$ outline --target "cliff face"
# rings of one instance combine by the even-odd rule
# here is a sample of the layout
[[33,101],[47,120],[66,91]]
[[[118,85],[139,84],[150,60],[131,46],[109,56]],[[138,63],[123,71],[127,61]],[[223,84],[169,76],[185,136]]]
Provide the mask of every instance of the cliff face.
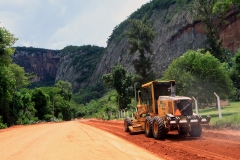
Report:
[[96,66],[105,51],[105,48],[101,47],[93,46],[88,45],[90,46],[85,46],[77,47],[76,51],[71,51],[71,47],[66,47],[61,53],[61,57],[56,76],[55,81],[62,80],[70,82],[71,82],[73,87],[73,92],[77,92],[80,88],[83,88],[88,85],[89,81],[89,77],[91,76],[93,72],[96,68]]
[[235,12],[236,13],[232,12],[234,13],[229,14],[228,18],[227,18],[229,23],[221,29],[220,36],[221,34],[221,38],[223,41],[223,46],[234,52],[236,52],[240,46],[240,19],[238,18],[237,17],[237,13]]
[[[167,9],[159,11],[153,13],[151,19],[154,23],[157,34],[156,38],[152,46],[154,53],[151,57],[152,63],[153,61],[152,68],[156,73],[158,78],[162,76],[164,72],[172,61],[185,53],[189,49],[197,50],[205,47],[205,43],[206,37],[204,34],[203,24],[198,22],[199,23],[193,22],[191,14],[185,10],[181,12],[176,13],[171,20],[167,24],[165,19],[165,15],[172,13],[175,8],[174,4]],[[97,69],[92,76],[90,80],[90,84],[94,84],[95,80],[102,75],[108,73],[113,66],[117,64],[123,65],[129,71],[134,72],[134,69],[132,63],[134,59],[138,58],[138,54],[132,55],[128,55],[127,52],[128,46],[127,39],[123,38],[119,43],[112,42],[108,45],[106,54],[104,55],[99,64]],[[234,14],[230,14],[228,18],[229,22],[230,23],[221,29],[220,36],[223,41],[223,45],[230,50],[235,52],[240,46],[240,20],[236,18],[236,13]]]
[[73,87],[73,91],[76,92],[80,89],[88,85],[88,80],[91,75],[96,68],[96,66],[106,49],[102,47],[87,45],[89,46],[80,46],[82,47],[74,46],[70,46],[66,47],[62,50],[55,50],[41,49],[35,48],[17,47],[13,57],[13,61],[24,68],[27,73],[32,73],[37,77],[32,81],[36,82],[40,82],[45,81],[45,84],[54,85],[54,82],[57,82],[59,80],[63,80],[72,83]]
[[34,80],[35,82],[51,80],[55,80],[56,74],[58,69],[60,58],[60,51],[56,50],[41,49],[33,48],[17,47],[13,57],[13,62],[14,62],[23,67],[24,67],[25,71],[29,73],[33,73],[36,77]]
[[[152,68],[156,73],[159,78],[167,68],[170,63],[175,59],[182,55],[187,49],[193,49],[204,48],[206,36],[202,33],[197,31],[197,27],[192,20],[191,16],[188,12],[184,11],[180,13],[174,15],[171,21],[167,23],[165,21],[165,16],[170,12],[176,8],[173,4],[170,8],[156,12],[151,16],[151,20],[154,22],[154,26],[156,30],[157,35],[153,44],[152,48],[154,52],[154,54],[150,56],[153,63]],[[138,54],[132,55],[131,56],[127,54],[128,45],[126,37],[118,43],[110,43],[107,48],[107,53],[103,57],[99,65],[97,70],[96,70],[91,78],[91,83],[94,83],[94,80],[101,75],[107,73],[109,69],[113,67],[116,64],[121,64],[125,66],[129,71],[134,72],[134,69],[132,63],[134,59],[138,58]]]

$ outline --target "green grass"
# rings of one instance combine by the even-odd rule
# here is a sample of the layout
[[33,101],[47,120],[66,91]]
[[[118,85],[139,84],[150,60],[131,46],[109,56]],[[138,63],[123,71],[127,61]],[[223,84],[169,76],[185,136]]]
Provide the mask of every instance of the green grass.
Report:
[[215,107],[211,107],[203,109],[199,109],[199,115],[201,115],[203,117],[207,116],[205,115],[210,115],[211,117],[210,125],[214,128],[224,128],[226,127],[234,129],[236,128],[240,128],[240,102],[230,102],[230,104],[229,106],[225,106],[221,107],[222,119],[219,118],[219,116],[218,109]]

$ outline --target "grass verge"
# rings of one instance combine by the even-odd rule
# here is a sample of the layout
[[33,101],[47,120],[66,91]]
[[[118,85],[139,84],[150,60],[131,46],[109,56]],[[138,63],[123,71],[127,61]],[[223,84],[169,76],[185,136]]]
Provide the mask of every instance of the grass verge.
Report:
[[230,105],[221,107],[222,120],[219,116],[218,109],[215,107],[211,107],[203,109],[199,109],[199,115],[201,115],[203,117],[207,116],[205,115],[210,115],[211,117],[210,126],[206,128],[211,128],[220,129],[225,128],[236,129],[240,129],[240,102],[230,102]]

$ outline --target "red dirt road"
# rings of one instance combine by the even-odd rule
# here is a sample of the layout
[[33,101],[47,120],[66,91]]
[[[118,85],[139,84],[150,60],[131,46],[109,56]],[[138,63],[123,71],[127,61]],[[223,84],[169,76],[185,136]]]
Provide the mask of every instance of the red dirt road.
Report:
[[176,160],[174,159],[183,160],[191,160],[195,159],[199,160],[203,159],[216,160],[227,160],[240,159],[240,131],[228,131],[230,130],[222,131],[217,131],[203,130],[203,135],[199,138],[181,137],[175,132],[168,134],[165,140],[156,140],[152,138],[148,138],[143,134],[131,135],[127,132],[124,132],[123,121],[112,121],[92,120],[81,122],[104,130],[109,132],[130,142],[151,152],[161,158]]
[[76,121],[69,121],[71,122],[53,123],[48,123],[25,126],[17,126],[6,129],[0,130],[0,160],[94,160],[92,159],[101,160],[136,160],[146,159],[150,160],[161,159],[153,154],[149,152],[116,136],[104,131]]
[[79,121],[74,121],[58,123],[47,123],[25,126],[17,126],[6,129],[0,130],[0,160],[17,160],[21,159],[28,160],[37,159],[44,160],[53,159],[90,160],[94,159],[101,160],[123,160],[154,160],[159,159],[176,160],[205,159],[216,160],[226,160],[240,159],[240,131],[223,131],[225,132],[204,130],[201,138],[181,137],[176,133],[172,133],[167,136],[165,140],[156,140],[152,138],[148,138],[143,134],[131,135],[123,130],[123,121],[82,120]]

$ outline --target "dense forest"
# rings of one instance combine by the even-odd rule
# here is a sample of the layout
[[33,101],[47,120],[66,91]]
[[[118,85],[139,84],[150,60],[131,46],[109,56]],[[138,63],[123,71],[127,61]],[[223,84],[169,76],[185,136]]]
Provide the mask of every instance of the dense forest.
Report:
[[[178,81],[178,86],[177,90],[180,95],[195,96],[199,96],[200,103],[210,103],[215,101],[209,97],[208,92],[217,91],[221,97],[227,98],[234,101],[240,101],[240,49],[235,53],[230,52],[223,47],[219,35],[219,29],[221,23],[215,23],[222,21],[232,5],[239,12],[240,4],[238,0],[152,0],[130,15],[129,18],[114,28],[113,32],[108,40],[108,44],[113,41],[118,42],[122,35],[127,37],[129,45],[129,54],[134,54],[139,53],[138,58],[133,63],[135,73],[130,73],[122,66],[117,65],[108,73],[102,76],[102,81],[96,82],[95,86],[82,88],[74,91],[72,85],[69,81],[59,80],[48,86],[43,85],[35,86],[31,85],[32,74],[24,72],[24,68],[12,62],[12,57],[14,53],[13,46],[17,38],[6,29],[0,27],[0,128],[20,124],[30,124],[45,121],[59,121],[82,117],[96,117],[107,118],[116,117],[119,110],[135,110],[134,89],[148,81],[156,79],[154,72],[151,68],[151,59],[148,57],[152,54],[151,45],[154,40],[156,34],[149,18],[153,12],[166,8],[174,4],[178,6],[173,12],[177,12],[188,5],[188,9],[194,11],[198,15],[195,20],[205,23],[205,29],[207,47],[199,50],[189,50],[180,57],[174,60],[160,79],[164,80],[171,79]],[[104,54],[105,48],[87,45],[85,46],[67,46],[61,52],[61,56],[72,55],[71,66],[76,67],[81,74],[76,82],[83,82],[94,70],[100,57]],[[18,47],[18,51],[29,51],[45,53],[45,49],[37,49],[29,47]],[[168,23],[171,13],[165,16],[165,22]],[[223,19],[219,19],[219,15],[223,15]],[[83,69],[88,67],[88,73]],[[193,87],[198,83],[198,87]]]

